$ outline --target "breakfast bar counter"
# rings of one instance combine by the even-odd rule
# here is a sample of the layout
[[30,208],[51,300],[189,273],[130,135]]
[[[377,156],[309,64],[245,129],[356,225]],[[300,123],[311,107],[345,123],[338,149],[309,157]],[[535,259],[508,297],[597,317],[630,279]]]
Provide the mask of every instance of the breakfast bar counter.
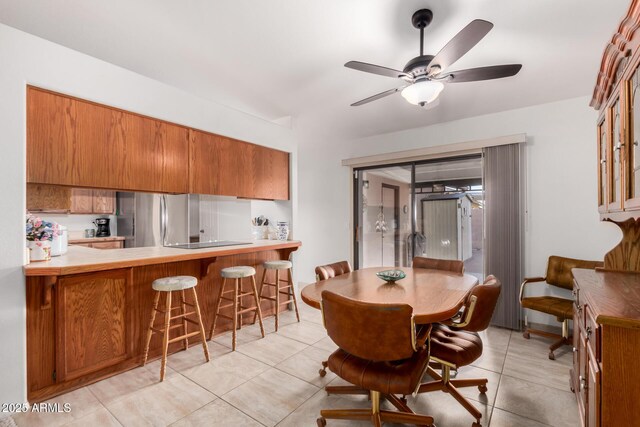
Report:
[[205,259],[215,257],[274,250],[295,250],[302,245],[299,241],[258,240],[247,244],[197,249],[183,249],[167,247],[148,247],[117,249],[104,249],[100,250],[81,246],[69,246],[67,254],[57,257],[53,257],[51,261],[30,263],[24,267],[25,276],[54,276],[83,273],[154,264],[180,261]]
[[[67,253],[46,262],[38,262],[25,266],[27,313],[27,397],[30,402],[38,402],[142,365],[146,334],[151,318],[154,296],[151,284],[156,279],[171,276],[194,276],[198,281],[196,292],[206,332],[210,329],[222,283],[220,272],[223,268],[235,266],[253,266],[256,270],[256,281],[261,282],[264,261],[287,260],[301,245],[300,241],[258,240],[248,244],[198,249],[159,247],[102,250],[79,246],[70,246]],[[150,343],[149,360],[159,358],[162,352],[161,334],[154,334]],[[230,319],[220,319],[216,325],[215,334],[224,333],[233,327]],[[276,309],[272,301],[262,300],[261,307],[264,316],[273,315]],[[169,343],[169,354],[184,350],[182,342]],[[254,322],[252,313],[245,313],[240,320],[242,325]],[[189,346],[198,345],[201,341],[198,336],[189,339]],[[183,331],[178,328],[171,330],[170,338],[180,335]],[[267,286],[263,295],[274,296],[273,287]]]

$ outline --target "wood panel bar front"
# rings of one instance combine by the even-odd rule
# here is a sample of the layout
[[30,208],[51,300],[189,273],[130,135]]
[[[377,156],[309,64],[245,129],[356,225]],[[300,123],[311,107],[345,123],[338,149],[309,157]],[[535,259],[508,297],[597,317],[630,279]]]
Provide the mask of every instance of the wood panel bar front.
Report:
[[[198,277],[197,294],[207,332],[213,320],[214,309],[222,281],[219,274],[222,268],[240,265],[255,266],[259,281],[263,271],[262,263],[269,260],[289,259],[290,254],[300,246],[300,242],[275,242],[256,246],[252,252],[240,247],[235,254],[231,248],[193,253],[193,258],[158,261],[151,259],[143,259],[129,266],[132,260],[95,266],[93,271],[76,272],[70,265],[60,271],[71,271],[58,276],[37,275],[37,270],[50,271],[44,263],[26,267],[27,333],[27,365],[28,401],[38,402],[142,365],[145,336],[150,319],[153,300],[152,281],[161,277],[182,275]],[[149,353],[149,361],[161,356],[161,336],[152,337]],[[231,329],[231,321],[220,318],[216,327],[216,336]],[[273,315],[276,309],[271,301],[264,300],[261,307],[264,315]],[[183,350],[182,342],[170,344],[169,354]],[[125,250],[96,250],[79,248],[75,251],[94,251],[112,253]],[[189,339],[189,346],[200,344],[199,336]],[[243,319],[244,324],[252,322],[253,317],[247,314]],[[183,331],[176,329],[170,332],[172,338]],[[51,303],[44,304],[48,297]]]

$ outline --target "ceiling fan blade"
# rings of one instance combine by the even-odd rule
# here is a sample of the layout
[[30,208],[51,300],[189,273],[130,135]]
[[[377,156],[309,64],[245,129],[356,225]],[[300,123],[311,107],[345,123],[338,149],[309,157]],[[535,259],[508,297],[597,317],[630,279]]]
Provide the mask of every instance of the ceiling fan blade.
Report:
[[482,67],[462,70],[449,72],[442,76],[438,75],[437,80],[443,79],[450,83],[467,82],[497,79],[516,75],[522,67],[522,64],[509,64],[507,65],[502,65]]
[[408,87],[406,85],[398,88],[391,89],[377,94],[364,99],[354,103],[350,105],[353,106],[359,106],[376,100],[390,95],[400,91],[406,87]]
[[371,73],[384,76],[396,78],[405,77],[412,77],[407,74],[401,71],[385,67],[367,63],[356,61],[349,61],[343,66],[356,70]]
[[471,22],[450,40],[432,60],[429,66],[431,71],[430,74],[436,74],[447,68],[463,56],[481,40],[493,27],[493,23],[483,20],[478,19]]

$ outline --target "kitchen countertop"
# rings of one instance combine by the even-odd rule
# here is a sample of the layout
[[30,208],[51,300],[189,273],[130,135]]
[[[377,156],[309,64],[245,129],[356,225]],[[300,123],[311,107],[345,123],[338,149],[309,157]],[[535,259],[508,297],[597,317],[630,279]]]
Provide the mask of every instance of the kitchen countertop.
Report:
[[121,241],[125,240],[125,238],[120,236],[109,236],[111,237],[107,237],[79,238],[73,238],[68,240],[68,244],[81,243],[81,244],[88,243],[104,242],[115,241]]
[[213,248],[193,249],[181,249],[165,247],[150,247],[115,249],[97,249],[80,246],[69,246],[67,253],[45,262],[34,262],[23,267],[24,275],[29,276],[52,276],[74,274],[156,264],[180,261],[211,258],[221,256],[281,249],[296,248],[302,246],[300,241],[257,240],[247,244]]

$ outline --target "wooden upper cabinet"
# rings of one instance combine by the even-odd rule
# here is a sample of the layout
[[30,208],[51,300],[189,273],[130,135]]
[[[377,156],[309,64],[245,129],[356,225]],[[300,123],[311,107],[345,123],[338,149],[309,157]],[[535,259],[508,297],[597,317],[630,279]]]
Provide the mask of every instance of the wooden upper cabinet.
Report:
[[236,196],[242,198],[287,200],[289,196],[289,153],[233,139],[196,130],[191,130],[190,167],[190,193]]
[[190,145],[190,163],[189,167],[190,175],[190,193],[221,195],[226,196],[251,197],[252,189],[252,145],[221,136],[191,129]]
[[598,204],[600,212],[606,212],[607,208],[608,193],[607,189],[608,177],[609,176],[608,167],[609,162],[608,155],[608,149],[609,133],[607,130],[606,114],[605,116],[598,125],[597,129],[598,133],[598,165],[599,169],[598,176]]
[[289,153],[201,131],[32,87],[27,88],[27,182],[99,189],[172,193],[192,193],[231,196],[247,198],[289,200]]
[[621,102],[619,97],[614,100],[609,113],[611,133],[610,152],[611,150],[611,165],[609,179],[609,211],[617,211],[622,210],[623,180],[623,172],[622,165],[624,148],[623,144],[621,125]]
[[253,197],[259,199],[289,200],[289,153],[284,152],[267,148],[268,147],[255,146],[253,152],[254,158],[253,162],[254,166],[253,173]]
[[640,68],[636,68],[630,79],[626,81],[625,101],[627,112],[625,119],[627,156],[626,157],[626,188],[624,205],[626,209],[636,209],[640,208],[640,113],[640,102]]
[[93,213],[102,214],[114,214],[116,201],[115,200],[115,191],[105,190],[93,190],[92,205]]
[[35,88],[28,86],[27,101],[27,182],[114,189],[184,193],[188,191],[188,129],[180,126]]
[[78,214],[89,214],[93,213],[93,190],[87,189],[73,188],[71,191],[71,213]]

